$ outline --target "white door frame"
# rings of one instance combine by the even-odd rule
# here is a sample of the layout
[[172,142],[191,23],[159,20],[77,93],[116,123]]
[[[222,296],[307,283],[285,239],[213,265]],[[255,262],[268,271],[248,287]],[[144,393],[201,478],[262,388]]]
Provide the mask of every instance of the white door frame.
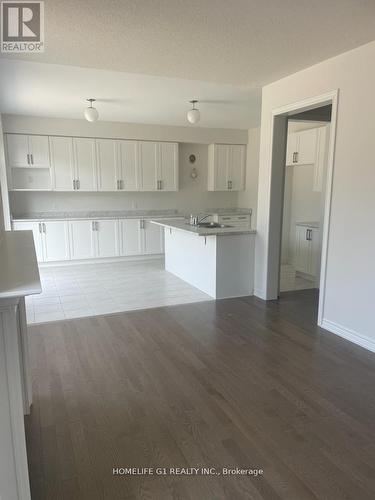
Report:
[[[331,205],[333,178],[338,102],[338,97],[339,91],[337,89],[330,92],[280,107],[276,108],[272,111],[271,144],[271,179],[270,186],[272,186],[272,178],[275,174],[276,170],[280,165],[280,156],[278,152],[278,148],[275,149],[274,144],[275,136],[274,132],[277,125],[277,120],[282,116],[286,117],[297,112],[307,111],[321,106],[332,104],[331,122],[328,153],[323,227],[322,236],[322,244],[318,320],[318,324],[320,327],[323,321],[326,286],[327,264],[327,259],[329,243],[329,230],[331,214]],[[280,234],[280,248],[272,253],[268,243],[267,289],[267,297],[274,298],[278,297],[279,277],[273,273],[279,273],[281,252],[281,229],[282,221],[280,215],[283,209],[278,200],[274,208],[272,204],[273,193],[271,188],[270,199],[269,228],[274,224]],[[285,142],[283,155],[285,167],[286,142]],[[279,183],[279,189],[283,188],[283,183]],[[267,237],[270,239],[270,232]]]

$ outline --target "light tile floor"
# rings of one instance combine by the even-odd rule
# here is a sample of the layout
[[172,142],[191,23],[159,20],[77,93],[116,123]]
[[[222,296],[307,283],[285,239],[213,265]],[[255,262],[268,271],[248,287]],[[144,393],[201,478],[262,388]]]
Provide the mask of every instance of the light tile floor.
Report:
[[160,260],[141,261],[46,267],[40,269],[40,273],[43,291],[40,295],[31,296],[26,298],[26,310],[28,323],[40,323],[65,319],[90,316],[170,305],[212,300],[209,296],[170,273],[164,270],[164,263]]

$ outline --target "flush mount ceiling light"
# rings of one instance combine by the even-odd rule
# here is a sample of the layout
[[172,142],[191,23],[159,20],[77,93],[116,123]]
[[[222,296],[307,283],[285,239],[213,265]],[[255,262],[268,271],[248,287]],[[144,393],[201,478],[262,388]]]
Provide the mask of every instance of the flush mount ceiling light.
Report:
[[99,116],[99,114],[96,108],[92,106],[94,101],[95,103],[96,99],[90,98],[85,100],[90,103],[90,106],[84,109],[84,116],[86,120],[90,122],[94,122],[98,120]]
[[188,101],[192,104],[192,109],[187,112],[187,119],[191,124],[195,124],[199,122],[200,120],[200,111],[195,107],[198,102],[198,100],[190,100],[192,101]]

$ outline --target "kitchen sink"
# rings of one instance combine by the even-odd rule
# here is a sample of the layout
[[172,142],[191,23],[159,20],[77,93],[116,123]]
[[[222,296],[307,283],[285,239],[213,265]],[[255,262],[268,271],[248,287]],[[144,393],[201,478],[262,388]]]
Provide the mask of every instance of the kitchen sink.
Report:
[[225,228],[232,227],[227,225],[216,223],[218,222],[203,222],[198,224],[198,227],[203,228]]

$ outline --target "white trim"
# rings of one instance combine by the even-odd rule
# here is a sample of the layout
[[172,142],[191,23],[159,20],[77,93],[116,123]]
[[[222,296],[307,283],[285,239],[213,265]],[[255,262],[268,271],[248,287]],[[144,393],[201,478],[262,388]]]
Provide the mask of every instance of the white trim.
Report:
[[274,299],[275,292],[270,292],[269,285],[270,281],[268,257],[269,257],[269,233],[271,210],[270,212],[271,202],[272,168],[273,160],[273,143],[274,139],[273,135],[275,122],[275,118],[281,115],[287,115],[297,111],[304,111],[315,108],[319,105],[332,104],[331,127],[330,127],[329,150],[327,164],[326,193],[324,212],[324,219],[322,233],[322,244],[321,261],[319,305],[318,312],[318,326],[322,325],[326,287],[327,259],[329,243],[329,231],[331,211],[331,204],[333,180],[334,158],[337,121],[338,95],[339,90],[337,89],[326,93],[282,106],[272,110],[270,148],[269,152],[270,166],[268,181],[268,219],[267,240],[265,243],[267,256],[266,289],[266,299]]
[[148,261],[151,260],[161,260],[164,258],[164,254],[144,254],[146,255],[123,256],[103,258],[95,258],[67,260],[61,261],[39,262],[38,263],[39,268],[45,268],[59,266],[67,266],[82,265],[98,264],[120,262]]
[[375,341],[363,336],[356,332],[336,323],[326,319],[323,319],[322,322],[321,327],[343,338],[372,352],[375,352]]

